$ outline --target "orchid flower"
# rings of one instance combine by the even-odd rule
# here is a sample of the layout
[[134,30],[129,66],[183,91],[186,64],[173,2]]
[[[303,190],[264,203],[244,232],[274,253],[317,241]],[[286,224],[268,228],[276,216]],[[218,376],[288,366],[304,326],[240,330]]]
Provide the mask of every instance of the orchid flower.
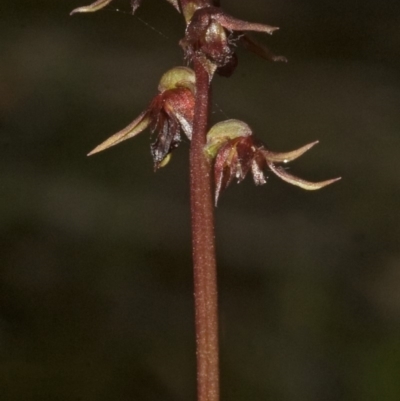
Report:
[[262,185],[266,183],[266,179],[263,170],[267,167],[276,175],[283,180],[291,184],[307,190],[317,190],[340,180],[340,177],[319,182],[310,182],[290,174],[283,168],[280,164],[289,162],[298,158],[318,143],[318,140],[292,151],[279,153],[270,151],[263,143],[254,136],[250,127],[245,123],[241,121],[231,119],[215,124],[210,130],[207,135],[207,143],[205,147],[205,152],[210,159],[214,159],[215,199],[216,205],[221,192],[235,179],[239,183],[244,180],[247,174],[251,171],[254,181],[256,185]]

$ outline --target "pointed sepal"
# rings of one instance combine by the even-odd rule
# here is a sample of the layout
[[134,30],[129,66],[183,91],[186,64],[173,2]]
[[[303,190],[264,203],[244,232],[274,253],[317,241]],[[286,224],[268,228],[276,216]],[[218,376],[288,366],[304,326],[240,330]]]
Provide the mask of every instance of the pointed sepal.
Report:
[[268,166],[271,170],[276,175],[284,181],[288,183],[306,190],[317,190],[325,187],[332,184],[342,179],[339,177],[319,182],[310,182],[298,177],[292,175],[287,172],[284,168],[280,166],[276,166],[271,162],[267,162]]
[[267,161],[274,162],[283,163],[287,163],[296,159],[301,156],[306,152],[319,143],[319,141],[315,141],[311,143],[303,146],[293,151],[285,152],[273,152],[269,150],[265,149],[261,149],[260,151],[266,159]]
[[220,9],[214,7],[213,19],[222,25],[226,29],[230,31],[247,31],[260,32],[264,33],[271,34],[280,28],[264,24],[249,22],[241,20],[227,14]]
[[95,148],[87,155],[89,156],[107,149],[120,143],[137,135],[146,129],[150,124],[150,119],[147,110],[138,116],[133,122],[123,129],[110,137]]
[[82,13],[95,12],[105,7],[113,1],[114,0],[98,0],[93,3],[89,5],[76,8],[69,14],[72,15],[76,13]]

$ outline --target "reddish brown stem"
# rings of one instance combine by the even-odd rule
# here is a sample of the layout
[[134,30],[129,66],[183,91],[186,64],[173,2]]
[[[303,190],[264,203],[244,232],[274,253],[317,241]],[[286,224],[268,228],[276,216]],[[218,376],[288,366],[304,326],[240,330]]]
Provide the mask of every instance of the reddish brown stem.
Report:
[[219,401],[219,396],[218,310],[217,301],[217,286],[215,252],[214,217],[214,209],[212,191],[211,165],[204,153],[208,123],[210,96],[209,76],[200,61],[194,58],[194,68],[196,76],[196,96],[193,132],[190,151],[190,180],[194,274],[195,316],[196,325],[198,401]]

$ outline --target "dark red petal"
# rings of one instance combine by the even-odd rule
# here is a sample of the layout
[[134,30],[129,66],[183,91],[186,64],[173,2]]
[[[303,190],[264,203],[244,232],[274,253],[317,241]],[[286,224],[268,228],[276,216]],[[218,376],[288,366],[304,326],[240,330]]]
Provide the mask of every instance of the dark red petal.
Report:
[[173,151],[179,145],[181,141],[180,126],[178,120],[173,116],[165,115],[163,118],[163,124],[160,128],[157,136],[155,141],[151,145],[151,153],[153,158],[154,164],[154,169],[157,170],[167,155]]
[[211,17],[209,11],[210,7],[206,8],[203,8],[196,10],[191,20],[186,29],[185,37],[184,41],[194,46],[198,42],[200,41],[206,31],[208,27],[211,22]]
[[215,191],[215,205],[217,205],[218,199],[220,194],[232,181],[236,174],[236,169],[235,162],[237,159],[237,155],[235,149],[230,142],[221,147],[216,157],[214,165]]
[[194,110],[195,98],[192,92],[187,88],[181,87],[166,91],[163,93],[164,105],[164,109],[170,114],[174,116],[178,120],[183,131],[189,139],[191,139],[193,126]]
[[238,158],[238,163],[241,169],[241,175],[240,180],[238,177],[238,182],[241,182],[245,178],[249,171],[251,167],[255,154],[255,148],[252,142],[251,137],[243,137],[241,138],[237,138],[237,142],[236,147]]

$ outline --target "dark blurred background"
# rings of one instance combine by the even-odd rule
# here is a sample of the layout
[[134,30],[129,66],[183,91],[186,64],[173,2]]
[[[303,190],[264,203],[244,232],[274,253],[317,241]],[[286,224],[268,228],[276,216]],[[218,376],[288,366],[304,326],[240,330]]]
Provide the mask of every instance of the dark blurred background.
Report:
[[[195,400],[195,362],[188,178],[188,143],[182,144],[167,167],[153,174],[148,132],[92,158],[84,157],[90,149],[134,119],[148,104],[164,71],[183,62],[178,43],[185,25],[167,1],[146,0],[135,16],[129,15],[129,0],[116,0],[103,12],[69,17],[69,11],[90,1],[2,0],[0,23],[0,401],[24,401]],[[239,48],[239,67],[233,77],[215,79],[213,121],[236,117],[247,121],[272,150],[286,151],[318,139],[321,144],[290,166],[292,173],[313,181],[342,176],[344,180],[318,192],[306,192],[271,177],[267,185],[256,188],[250,179],[223,192],[217,212],[221,339],[222,400],[321,401],[398,401],[400,397],[400,112],[400,13],[398,1],[358,0],[246,0],[224,0],[224,8],[235,16],[282,27],[273,37],[258,35],[258,39],[289,59],[289,64],[270,64]]]

